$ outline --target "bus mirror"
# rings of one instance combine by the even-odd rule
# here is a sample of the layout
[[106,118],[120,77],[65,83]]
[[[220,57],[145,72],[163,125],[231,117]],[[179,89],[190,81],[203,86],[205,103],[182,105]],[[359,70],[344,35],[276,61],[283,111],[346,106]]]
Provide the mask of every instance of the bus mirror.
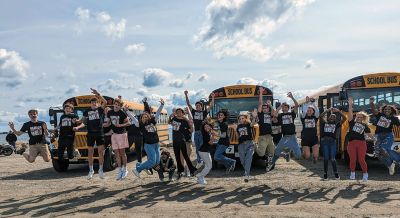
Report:
[[344,101],[348,99],[347,97],[347,93],[344,91],[340,91],[339,94],[339,99],[340,101]]
[[52,116],[54,116],[54,110],[53,109],[49,109],[49,114],[50,118]]

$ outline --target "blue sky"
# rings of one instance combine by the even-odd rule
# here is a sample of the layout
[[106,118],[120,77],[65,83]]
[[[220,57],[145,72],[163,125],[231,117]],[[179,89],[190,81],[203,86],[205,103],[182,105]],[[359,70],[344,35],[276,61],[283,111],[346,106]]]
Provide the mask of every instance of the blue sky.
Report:
[[130,100],[139,100],[145,95],[155,100],[160,97],[168,98],[168,106],[183,104],[183,90],[188,89],[193,99],[207,96],[210,91],[222,86],[240,83],[255,83],[272,85],[281,99],[286,91],[296,91],[298,97],[311,93],[321,87],[337,84],[354,76],[372,72],[399,71],[400,61],[400,1],[344,0],[331,1],[325,0],[270,0],[172,1],[113,1],[16,1],[3,1],[0,10],[0,83],[0,131],[7,129],[6,124],[10,119],[19,123],[26,120],[26,110],[39,107],[43,120],[50,105],[60,105],[67,97],[89,93],[90,86],[101,90],[104,95],[115,96],[119,94]]

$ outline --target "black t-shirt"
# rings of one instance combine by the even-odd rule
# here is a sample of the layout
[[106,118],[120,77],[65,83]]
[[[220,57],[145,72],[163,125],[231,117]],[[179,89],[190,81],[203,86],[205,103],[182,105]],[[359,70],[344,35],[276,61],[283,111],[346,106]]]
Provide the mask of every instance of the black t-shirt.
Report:
[[109,118],[111,122],[111,127],[113,131],[113,133],[120,134],[122,134],[126,132],[126,128],[124,127],[117,127],[114,125],[119,124],[123,124],[125,119],[127,118],[127,117],[126,113],[121,110],[117,111],[112,110],[107,113],[107,118]]
[[156,126],[157,122],[156,122],[154,117],[152,117],[150,121],[144,124],[140,122],[139,126],[140,130],[143,134],[143,139],[144,143],[149,144],[154,144],[159,142],[159,139]]
[[[106,127],[103,127],[103,131],[105,134],[110,132],[112,128],[111,124],[110,126]],[[108,123],[109,118],[107,117],[104,118],[104,123]]]
[[32,145],[41,143],[45,143],[45,138],[43,125],[45,125],[45,123],[41,121],[38,121],[35,123],[31,121],[24,123],[20,130],[22,132],[28,133],[30,139],[29,140],[29,144]]
[[191,113],[192,113],[194,125],[195,127],[195,131],[200,131],[201,129],[202,123],[206,118],[208,114],[207,110],[202,111],[198,111],[194,109],[192,109]]
[[17,140],[17,136],[13,133],[8,133],[6,137],[6,141],[9,142],[16,142]]
[[73,123],[73,119],[78,120],[79,118],[77,115],[73,114],[63,114],[60,118],[59,126],[60,128],[60,138],[67,137],[73,137],[75,136],[75,132],[73,131],[73,127],[75,127],[78,125],[75,123]]
[[230,142],[229,136],[228,133],[228,126],[225,122],[221,123],[217,122],[219,126],[220,134],[220,140],[219,138],[218,144],[222,145],[229,146]]
[[186,141],[185,134],[185,132],[187,132],[189,128],[189,124],[188,124],[187,120],[183,119],[179,119],[175,117],[174,117],[171,122],[172,127],[173,131],[173,141],[179,142],[184,141]]
[[239,143],[246,142],[244,141],[252,140],[253,134],[253,128],[249,125],[251,124],[239,124],[237,127],[237,131],[239,135]]
[[376,129],[375,133],[388,133],[392,132],[393,128],[393,125],[400,125],[399,119],[398,118],[393,116],[389,117],[388,117],[382,113],[378,113],[378,115],[376,115],[377,120]]
[[271,127],[272,131],[272,135],[281,135],[282,133],[281,125],[278,121],[278,123],[272,123]]
[[260,133],[261,137],[263,135],[271,134],[272,132],[272,126],[271,128],[272,122],[272,118],[270,113],[266,113],[260,112],[258,114],[258,123],[260,127]]
[[92,110],[94,109],[89,109],[84,112],[83,115],[86,118],[87,122],[87,127],[88,133],[97,134],[103,134],[103,123],[105,114],[104,113],[104,109],[100,107],[99,108]]
[[199,151],[204,152],[210,152],[210,145],[209,143],[211,138],[210,133],[203,131],[202,130],[203,143],[199,150]]
[[330,137],[336,139],[336,137],[337,131],[341,124],[340,122],[329,122],[331,121],[326,122],[321,119],[321,127],[322,129],[320,130],[321,134],[321,137]]
[[281,123],[282,134],[285,135],[291,135],[296,134],[294,121],[296,117],[296,113],[293,111],[289,113],[280,113],[278,116],[278,121],[280,125]]
[[365,140],[365,136],[364,133],[369,133],[371,132],[369,128],[366,124],[361,123],[357,123],[353,120],[351,121],[349,121],[349,133],[348,137],[349,141],[356,140]]
[[317,126],[318,118],[314,116],[305,116],[305,117],[301,119],[303,126],[302,133],[302,137],[315,137],[317,134]]
[[127,127],[126,128],[127,131],[129,136],[141,136],[142,134],[142,133],[140,129],[140,128],[133,124]]

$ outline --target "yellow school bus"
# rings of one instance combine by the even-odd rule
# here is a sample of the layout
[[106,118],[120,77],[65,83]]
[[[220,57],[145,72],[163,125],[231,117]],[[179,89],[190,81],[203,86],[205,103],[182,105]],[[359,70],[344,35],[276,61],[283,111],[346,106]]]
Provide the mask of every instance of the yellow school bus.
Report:
[[[227,149],[225,153],[229,156],[233,156],[238,157],[238,151],[237,146],[239,142],[238,141],[239,136],[236,130],[237,122],[237,118],[239,114],[252,112],[253,110],[258,108],[259,96],[259,90],[262,86],[254,85],[234,85],[232,86],[228,86],[222,87],[213,91],[215,97],[214,104],[210,112],[210,116],[215,119],[218,111],[223,110],[227,112],[228,114],[227,120],[228,124],[228,133],[230,140],[230,145]],[[263,98],[263,102],[269,100],[273,103],[273,94],[271,90],[265,87],[264,88]],[[254,140],[257,144],[258,140],[259,130],[258,125],[255,125],[253,135]],[[211,100],[211,93],[208,98]]]
[[[57,148],[58,150],[58,142],[57,138],[53,139],[50,145],[50,150],[52,159],[53,167],[57,172],[62,172],[68,169],[69,164],[73,164],[86,163],[88,159],[88,149],[86,137],[87,133],[86,127],[79,130],[75,135],[74,146],[80,153],[80,157],[70,160],[66,159],[63,161],[58,161]],[[83,96],[76,96],[65,100],[63,104],[70,103],[74,106],[74,114],[78,116],[81,120],[85,111],[90,108],[90,100],[96,96],[92,95],[85,95]],[[168,118],[167,111],[163,109],[157,122],[158,133],[160,140],[160,144],[169,144],[168,123],[167,125]],[[104,164],[104,168],[106,171],[113,170],[116,166],[115,157],[111,147],[111,145],[105,145]],[[64,112],[62,107],[50,107],[49,111],[50,123],[54,128],[58,125],[59,119]],[[127,101],[124,100],[124,105],[134,114],[138,116],[143,113],[144,109],[143,104]],[[113,98],[107,96],[103,96],[106,101],[106,107],[113,108],[114,100]],[[98,160],[98,153],[95,145],[94,161]],[[133,142],[130,146],[129,151],[134,151],[135,145]],[[152,113],[156,113],[157,108],[152,107]]]
[[[392,72],[380,73],[368,74],[355,77],[348,80],[343,83],[336,86],[332,89],[322,91],[313,95],[312,96],[318,100],[318,106],[321,112],[327,108],[336,107],[342,110],[347,117],[348,111],[348,105],[347,101],[349,97],[352,97],[354,101],[353,111],[355,112],[364,111],[371,115],[372,115],[371,106],[370,108],[369,100],[372,95],[375,98],[377,109],[381,106],[385,104],[393,105],[400,109],[400,73]],[[348,159],[347,148],[347,134],[349,129],[348,122],[345,122],[341,127],[338,136],[338,148],[339,154],[343,159]],[[394,126],[393,130],[395,138],[395,144],[400,144],[400,130],[398,127]],[[371,155],[373,151],[373,139],[367,139],[368,148],[367,153]],[[372,123],[376,122],[375,116],[370,116],[370,122],[369,126],[374,134],[375,127]],[[304,100],[300,102],[303,103]]]

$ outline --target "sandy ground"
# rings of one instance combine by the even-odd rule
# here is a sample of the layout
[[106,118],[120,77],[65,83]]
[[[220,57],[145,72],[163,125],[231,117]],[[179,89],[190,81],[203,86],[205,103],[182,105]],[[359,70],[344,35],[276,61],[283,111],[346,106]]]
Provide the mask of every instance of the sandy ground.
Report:
[[[60,216],[77,217],[121,216],[126,217],[258,217],[264,216],[276,217],[400,217],[400,172],[393,176],[388,176],[387,169],[378,163],[370,164],[370,180],[366,183],[361,182],[361,172],[357,173],[357,181],[347,180],[349,172],[343,164],[338,164],[342,180],[338,181],[332,179],[327,181],[321,181],[322,167],[321,161],[315,165],[306,160],[286,162],[283,158],[279,160],[274,171],[267,173],[260,167],[255,167],[252,172],[256,179],[244,184],[242,176],[243,170],[239,168],[227,177],[223,169],[213,170],[207,178],[208,186],[197,185],[194,178],[183,178],[179,181],[167,184],[159,182],[158,176],[143,175],[143,180],[136,179],[131,172],[127,179],[120,181],[115,181],[116,171],[106,173],[107,179],[101,180],[96,173],[94,180],[86,181],[87,165],[71,165],[69,171],[65,173],[58,173],[53,170],[50,163],[46,163],[40,158],[33,164],[29,164],[19,155],[14,154],[8,157],[0,156],[0,174],[1,178],[0,211],[0,217],[26,216],[35,217],[41,216],[52,217]],[[130,157],[129,170],[133,167],[136,161]]]

